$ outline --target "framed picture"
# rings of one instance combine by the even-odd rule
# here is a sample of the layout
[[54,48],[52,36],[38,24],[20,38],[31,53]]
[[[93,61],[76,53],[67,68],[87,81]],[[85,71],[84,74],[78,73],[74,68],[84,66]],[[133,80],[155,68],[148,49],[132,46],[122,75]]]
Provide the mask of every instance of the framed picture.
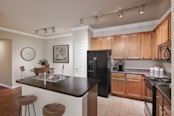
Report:
[[55,45],[57,46],[53,46],[53,63],[69,63],[69,45]]

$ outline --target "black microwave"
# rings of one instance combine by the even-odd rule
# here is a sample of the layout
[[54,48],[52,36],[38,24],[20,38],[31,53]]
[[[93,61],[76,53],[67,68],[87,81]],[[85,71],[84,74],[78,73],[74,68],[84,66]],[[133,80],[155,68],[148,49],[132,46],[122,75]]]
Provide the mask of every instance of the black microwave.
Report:
[[171,41],[167,41],[169,42],[166,42],[162,44],[158,45],[158,61],[167,62],[167,63],[171,63]]

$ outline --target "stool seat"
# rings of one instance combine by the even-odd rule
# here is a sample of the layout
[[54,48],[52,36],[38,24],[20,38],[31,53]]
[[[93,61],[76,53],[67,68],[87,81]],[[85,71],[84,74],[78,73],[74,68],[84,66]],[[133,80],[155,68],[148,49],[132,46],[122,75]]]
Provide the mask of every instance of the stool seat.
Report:
[[33,95],[29,95],[25,96],[22,96],[18,97],[18,101],[20,105],[28,105],[34,103],[37,99],[37,97]]
[[65,106],[60,104],[54,103],[53,104],[49,104],[44,106],[43,111],[43,115],[46,116],[62,116],[65,111]]

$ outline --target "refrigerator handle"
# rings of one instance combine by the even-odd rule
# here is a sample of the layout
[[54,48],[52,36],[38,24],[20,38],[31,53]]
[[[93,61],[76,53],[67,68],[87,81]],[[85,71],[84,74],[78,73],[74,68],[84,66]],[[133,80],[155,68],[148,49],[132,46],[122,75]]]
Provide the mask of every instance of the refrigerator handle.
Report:
[[97,57],[93,57],[94,65],[94,75],[96,76],[97,64]]

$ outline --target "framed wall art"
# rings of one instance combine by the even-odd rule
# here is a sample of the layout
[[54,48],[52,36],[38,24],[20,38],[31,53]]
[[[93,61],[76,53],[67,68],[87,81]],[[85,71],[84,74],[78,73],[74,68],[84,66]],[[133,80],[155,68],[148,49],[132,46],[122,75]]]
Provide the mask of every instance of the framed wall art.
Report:
[[55,45],[57,46],[53,46],[53,63],[69,63],[69,45]]

